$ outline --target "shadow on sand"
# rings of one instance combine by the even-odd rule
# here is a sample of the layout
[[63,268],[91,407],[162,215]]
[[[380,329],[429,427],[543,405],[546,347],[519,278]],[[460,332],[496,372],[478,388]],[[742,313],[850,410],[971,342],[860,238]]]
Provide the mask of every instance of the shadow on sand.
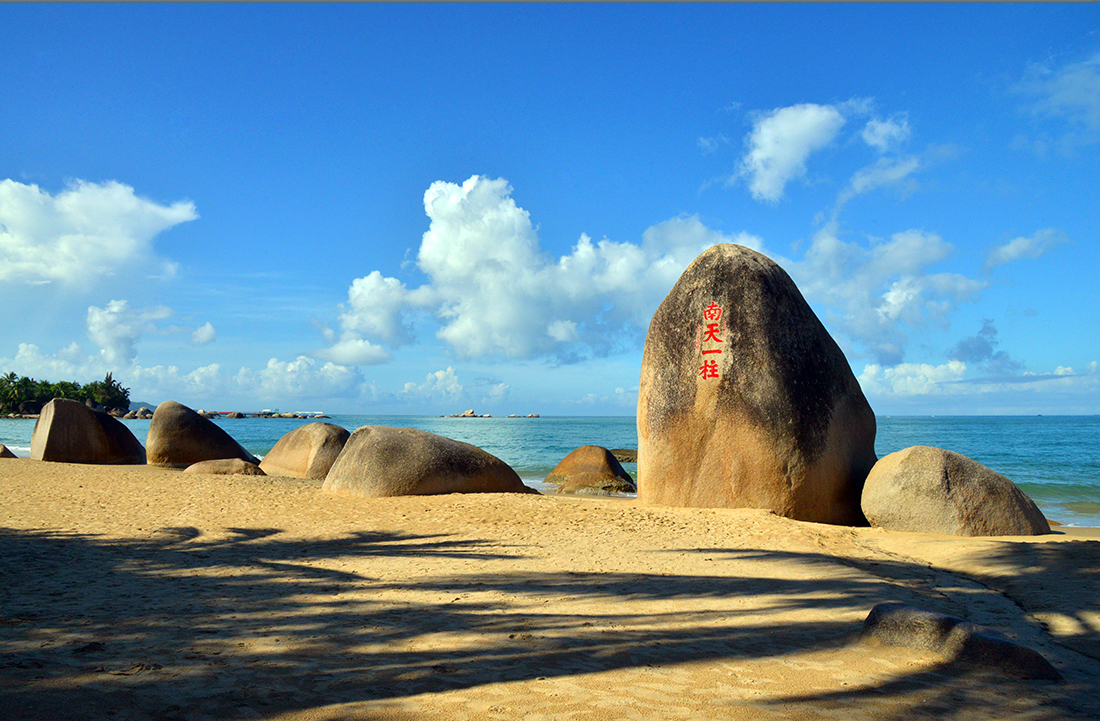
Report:
[[[639,669],[686,662],[760,660],[851,643],[859,628],[850,621],[776,622],[776,617],[726,623],[705,601],[767,594],[775,599],[768,613],[812,607],[827,619],[831,610],[884,601],[881,578],[891,578],[912,590],[930,571],[920,564],[876,562],[873,575],[852,574],[809,581],[736,577],[721,574],[721,560],[764,552],[706,549],[716,560],[715,574],[702,575],[546,572],[425,575],[414,566],[420,558],[453,562],[521,556],[524,549],[478,540],[365,532],[325,541],[286,540],[273,528],[236,528],[225,538],[207,540],[195,528],[170,528],[143,539],[120,540],[45,531],[0,531],[0,703],[7,719],[171,719],[261,717],[340,704],[603,671]],[[970,690],[988,680],[976,669],[943,667],[909,674],[874,687],[785,699],[784,707],[810,709],[869,698],[919,695],[897,718],[965,718],[975,702]],[[1029,719],[1095,718],[1098,708],[1088,688],[1067,681],[1057,686],[996,677],[1011,695],[1048,694],[1051,703]],[[409,561],[407,578],[384,581],[340,567],[371,568],[353,559],[393,557]],[[806,552],[787,559],[806,564],[837,564],[836,558]],[[586,598],[616,602],[615,611],[581,612]],[[92,581],[83,585],[65,584],[66,569],[82,567]],[[678,599],[696,599],[686,608],[651,604]],[[1040,574],[1043,558],[1038,556],[1026,560]],[[557,598],[571,603],[559,612]]]

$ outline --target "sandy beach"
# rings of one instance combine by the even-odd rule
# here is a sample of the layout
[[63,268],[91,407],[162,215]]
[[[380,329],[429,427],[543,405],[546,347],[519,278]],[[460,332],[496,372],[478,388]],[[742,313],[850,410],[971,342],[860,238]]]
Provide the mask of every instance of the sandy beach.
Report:
[[[0,459],[0,717],[15,719],[647,719],[834,718],[1083,719],[1100,717],[1100,536],[1096,529],[1065,529],[1045,537],[969,539],[808,524],[752,510],[643,507],[627,500],[497,494],[365,499],[322,493],[318,482],[293,479],[191,475],[149,467],[83,466]],[[947,662],[935,654],[859,640],[859,630],[871,607],[883,601],[899,601],[982,624],[1043,654],[1065,677],[1060,681],[1023,681],[989,669]]]

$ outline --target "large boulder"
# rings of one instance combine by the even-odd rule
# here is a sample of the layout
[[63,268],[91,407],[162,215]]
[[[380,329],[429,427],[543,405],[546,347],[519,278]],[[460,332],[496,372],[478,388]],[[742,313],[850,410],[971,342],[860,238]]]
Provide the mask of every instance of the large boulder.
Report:
[[323,480],[344,447],[350,435],[349,431],[337,425],[325,423],[309,423],[284,435],[264,457],[260,465],[266,474],[272,476],[285,476]]
[[545,483],[559,486],[558,491],[562,493],[601,495],[613,495],[617,493],[636,493],[636,485],[612,452],[600,446],[587,445],[576,449],[567,455],[545,479]]
[[78,401],[63,399],[54,399],[43,406],[32,433],[30,455],[32,459],[57,462],[92,464],[143,464],[147,461],[144,448],[125,425],[105,413],[93,410]]
[[485,492],[538,493],[524,485],[514,470],[500,459],[475,446],[416,429],[375,426],[364,426],[353,432],[327,475],[322,488],[327,491],[370,497]]
[[195,411],[174,401],[167,401],[158,405],[150,423],[147,440],[147,454],[149,464],[164,467],[185,468],[199,461],[236,458],[258,465],[260,461],[241,446],[225,431],[208,419],[201,416]]
[[0,443],[0,458],[17,458],[17,456],[4,445]]
[[638,489],[641,503],[696,507],[761,507],[793,519],[851,525],[866,524],[859,507],[863,481],[874,463],[875,418],[846,359],[788,275],[774,262],[749,248],[729,244],[710,247],[688,267],[655,313],[649,328],[643,354],[638,407]]
[[962,536],[1035,535],[1051,533],[1049,524],[1034,502],[1008,478],[959,453],[927,446],[915,446],[884,456],[874,467],[866,480],[862,495],[862,508],[871,525],[888,530],[928,532]]

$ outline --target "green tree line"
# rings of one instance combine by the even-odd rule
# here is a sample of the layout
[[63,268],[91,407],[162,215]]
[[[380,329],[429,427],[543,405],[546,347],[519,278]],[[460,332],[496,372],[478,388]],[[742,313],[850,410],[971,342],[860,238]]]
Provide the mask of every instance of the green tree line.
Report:
[[102,381],[95,381],[82,385],[75,381],[62,381],[54,383],[17,376],[13,371],[0,376],[0,412],[5,413],[17,412],[20,404],[25,401],[34,401],[45,404],[56,397],[84,402],[91,400],[106,408],[117,408],[125,410],[129,409],[129,389],[124,387],[108,373]]

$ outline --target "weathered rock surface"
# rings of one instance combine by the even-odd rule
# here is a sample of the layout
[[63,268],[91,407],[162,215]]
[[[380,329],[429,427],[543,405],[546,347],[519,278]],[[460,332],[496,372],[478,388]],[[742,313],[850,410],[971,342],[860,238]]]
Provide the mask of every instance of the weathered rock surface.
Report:
[[872,638],[886,644],[936,652],[956,661],[997,669],[1020,678],[1057,680],[1063,677],[1039,652],[1015,643],[984,627],[953,617],[924,610],[896,602],[888,602],[875,605],[864,622],[862,634],[864,638]]
[[201,461],[231,458],[237,458],[258,465],[260,461],[243,448],[226,432],[208,419],[201,416],[195,411],[174,401],[166,401],[158,406],[151,419],[147,441],[148,462],[152,465],[179,468],[185,468]]
[[268,476],[285,476],[323,480],[336,460],[351,434],[345,429],[337,425],[325,423],[310,423],[285,434],[264,457],[260,466]]
[[768,509],[792,519],[853,525],[866,524],[859,505],[863,481],[874,463],[875,418],[842,352],[782,268],[763,255],[738,245],[711,246],[688,267],[656,312],[649,327],[643,355],[638,408],[638,489],[641,503],[697,507],[747,507]]
[[611,449],[611,452],[620,463],[637,463],[637,449]]
[[55,399],[44,405],[32,433],[30,455],[31,459],[59,462],[94,464],[144,464],[146,460],[145,450],[126,426],[116,419],[103,412],[93,410],[78,401],[63,399]]
[[183,470],[184,473],[201,473],[221,475],[242,475],[265,476],[265,472],[256,464],[237,458],[229,458],[203,461],[190,465]]
[[611,495],[636,492],[636,487],[631,477],[623,468],[611,451],[599,446],[587,445],[574,450],[565,457],[545,479],[546,483],[559,486],[558,492],[573,494]]
[[17,458],[17,456],[4,445],[0,443],[0,458]]
[[952,451],[926,446],[914,446],[891,454],[879,460],[868,476],[862,494],[862,508],[870,524],[887,530],[928,532],[964,536],[1018,535],[1037,535],[1051,532],[1048,522],[1032,500],[1009,479],[972,459]]
[[353,432],[326,477],[323,489],[329,491],[371,497],[457,493],[494,492],[538,493],[524,485],[514,470],[500,459],[475,446],[416,429],[364,426]]

